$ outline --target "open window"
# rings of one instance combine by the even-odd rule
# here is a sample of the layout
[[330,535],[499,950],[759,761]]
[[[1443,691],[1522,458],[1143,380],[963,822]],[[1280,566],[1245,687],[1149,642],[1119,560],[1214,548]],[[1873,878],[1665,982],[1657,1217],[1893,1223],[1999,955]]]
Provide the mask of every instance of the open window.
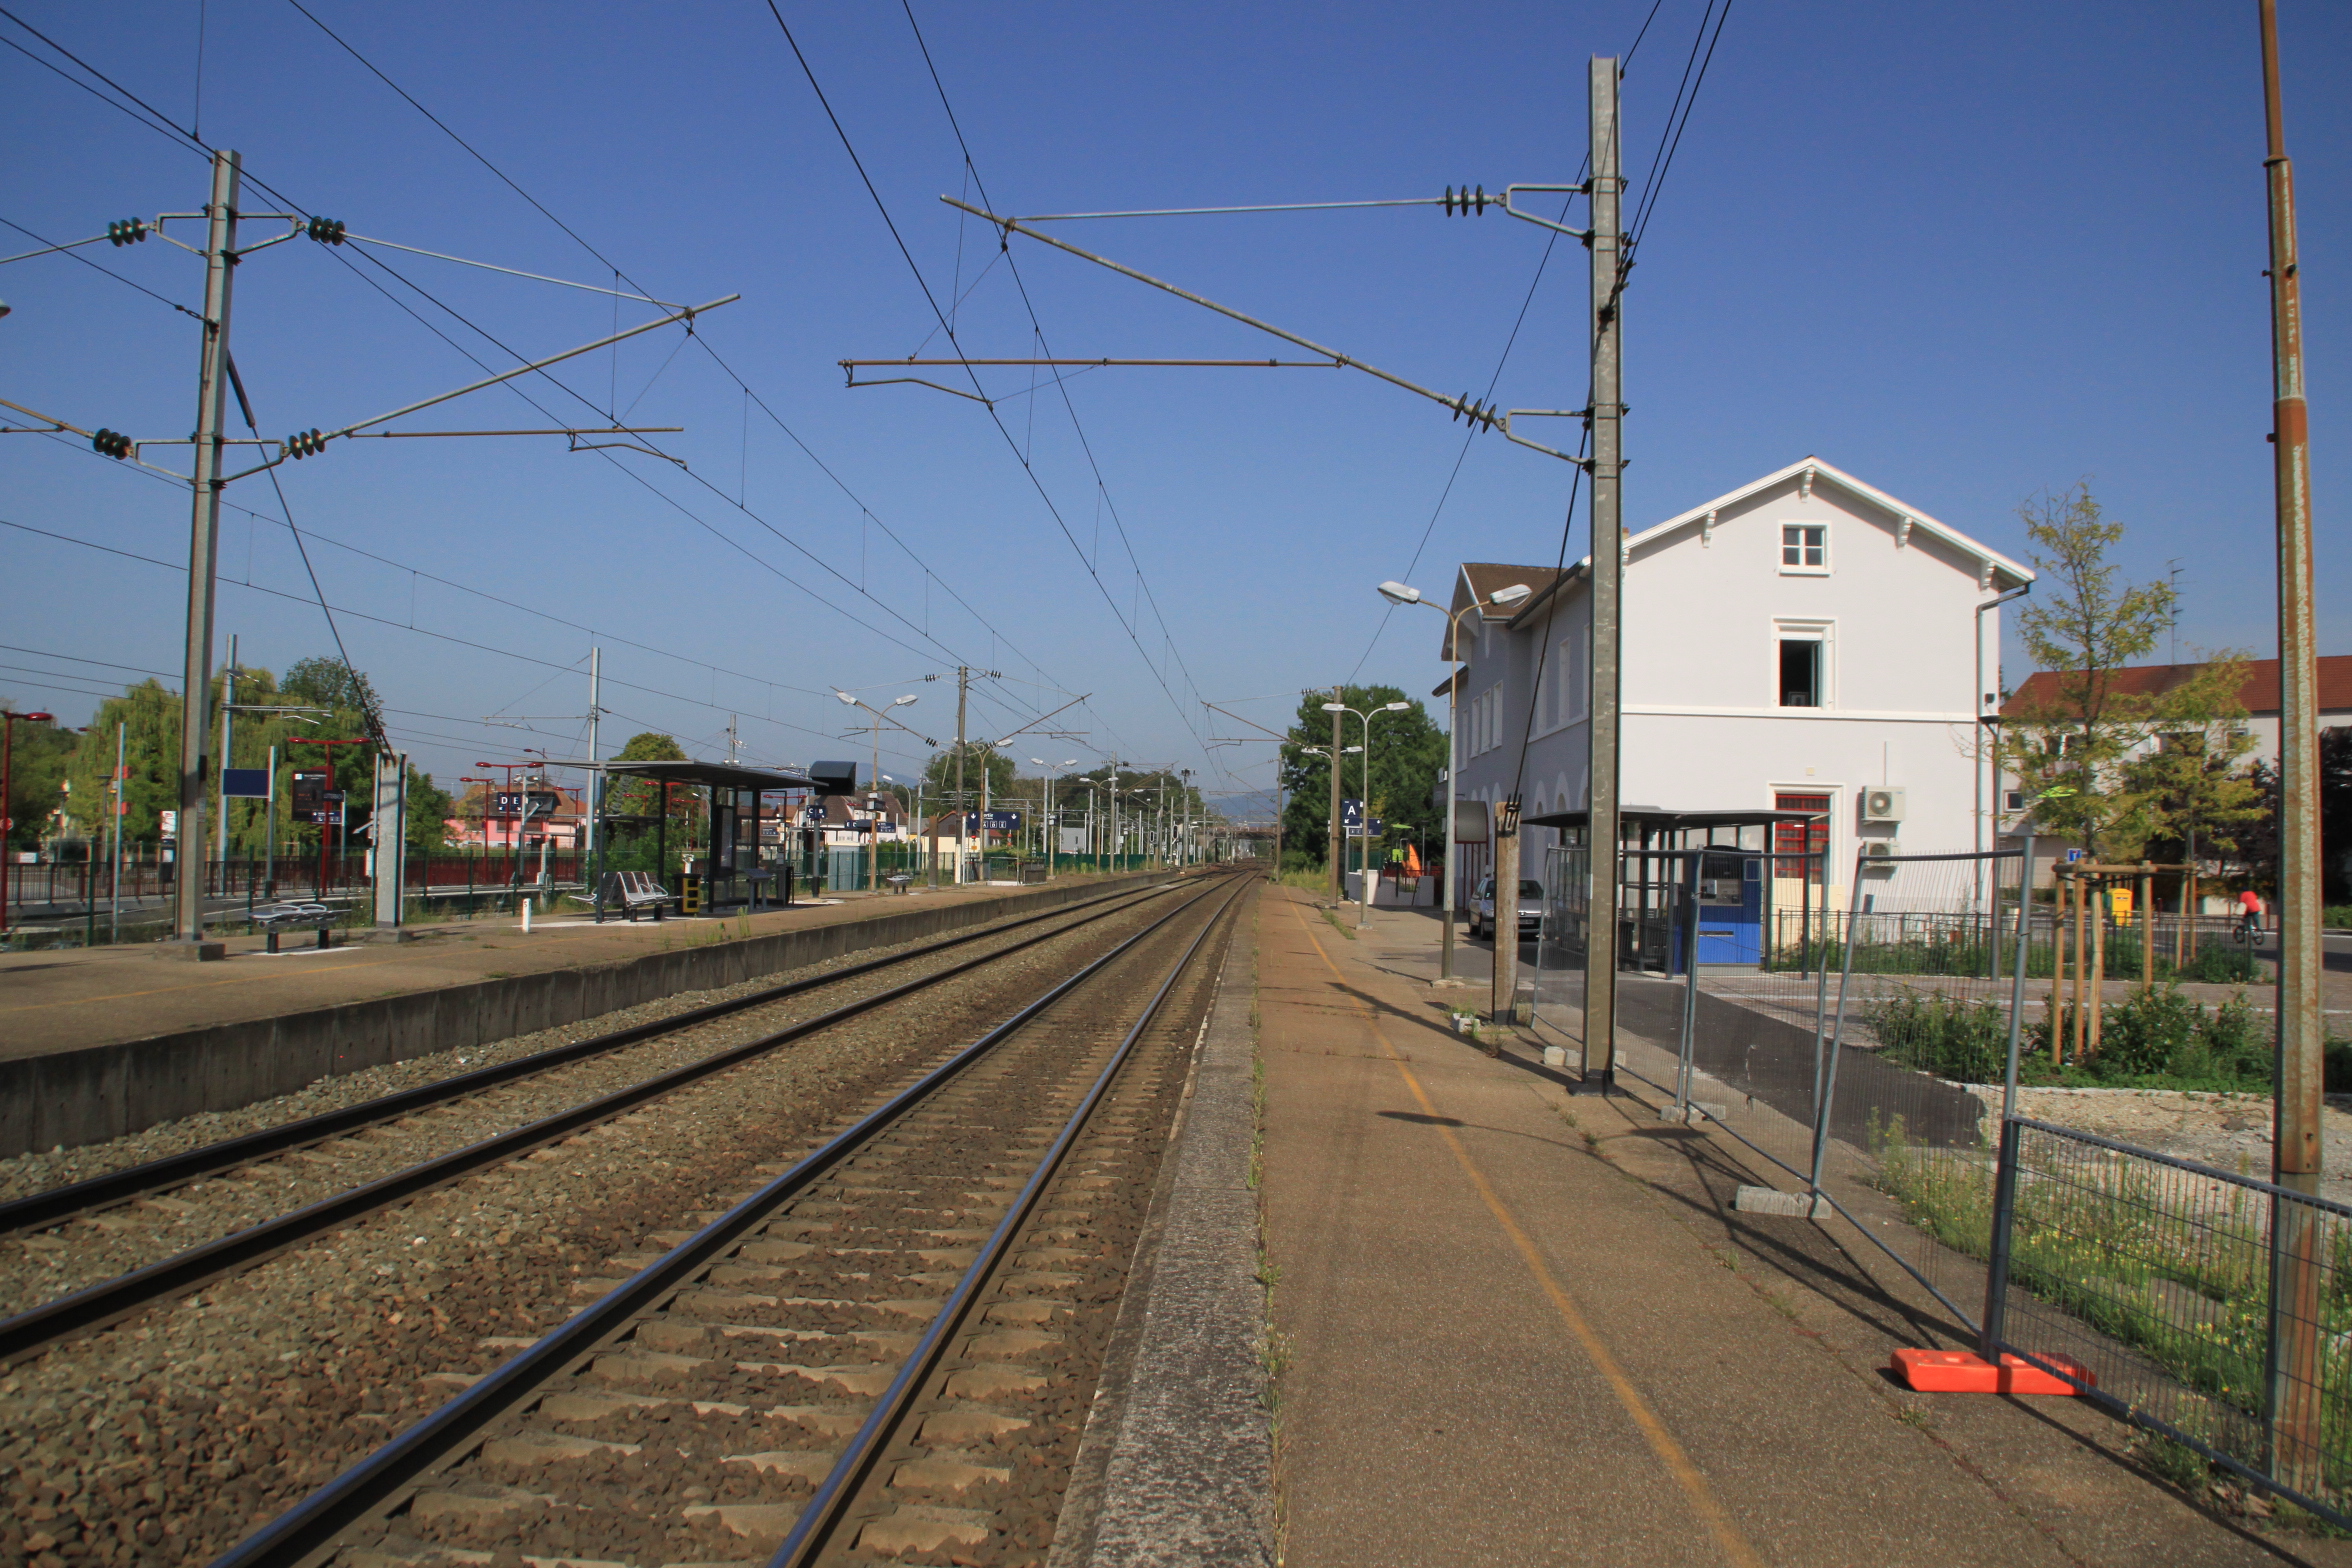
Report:
[[1818,633],[1796,632],[1783,628],[1778,643],[1778,705],[1784,708],[1819,708],[1825,706],[1825,642]]

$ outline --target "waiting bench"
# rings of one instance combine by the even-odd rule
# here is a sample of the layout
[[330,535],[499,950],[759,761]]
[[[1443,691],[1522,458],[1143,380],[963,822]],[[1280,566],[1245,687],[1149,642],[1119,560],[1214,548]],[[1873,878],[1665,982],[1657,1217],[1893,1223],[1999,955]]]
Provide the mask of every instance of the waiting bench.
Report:
[[264,931],[267,939],[267,951],[274,954],[280,951],[279,938],[287,930],[317,930],[318,948],[330,947],[329,929],[340,916],[340,911],[323,903],[288,903],[258,908],[251,913],[252,923]]
[[594,902],[596,922],[601,923],[608,909],[616,909],[630,922],[634,922],[640,910],[650,909],[655,920],[663,919],[665,908],[674,898],[647,873],[634,871],[614,871],[603,874]]

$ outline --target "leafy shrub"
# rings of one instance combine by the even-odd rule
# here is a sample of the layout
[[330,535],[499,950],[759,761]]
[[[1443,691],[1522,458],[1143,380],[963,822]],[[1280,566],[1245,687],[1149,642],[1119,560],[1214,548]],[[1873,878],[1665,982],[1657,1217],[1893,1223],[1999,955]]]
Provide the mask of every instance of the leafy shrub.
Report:
[[1951,1080],[1966,1082],[1998,1082],[2005,1071],[2007,1022],[2004,1010],[1992,1001],[1971,1002],[1937,992],[1906,990],[1868,1004],[1866,1018],[1892,1061]]
[[2191,962],[2174,970],[2174,977],[2179,980],[2202,983],[2225,984],[2260,983],[2267,978],[2261,961],[2248,949],[2216,943],[2201,947]]

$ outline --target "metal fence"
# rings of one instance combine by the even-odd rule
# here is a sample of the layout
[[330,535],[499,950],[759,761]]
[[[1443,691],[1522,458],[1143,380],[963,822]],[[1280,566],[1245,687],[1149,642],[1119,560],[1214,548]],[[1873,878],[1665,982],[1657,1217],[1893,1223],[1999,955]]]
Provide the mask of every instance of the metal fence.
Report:
[[1990,1263],[1981,1331],[1987,1352],[2018,1353],[2065,1374],[2061,1356],[2089,1371],[2088,1397],[2117,1414],[2193,1449],[2213,1463],[2345,1528],[2352,1528],[2352,1208],[2259,1180],[2032,1119],[2006,1118],[1993,1180],[1957,1196],[1979,1217],[1953,1239]]
[[[2336,1525],[2352,1529],[2352,1207],[2011,1112],[2002,1088],[2044,1005],[2056,1012],[2049,959],[2074,930],[2021,894],[2022,854],[1867,859],[1855,863],[1839,909],[1802,905],[1803,935],[1765,911],[1766,938],[1745,964],[1709,964],[1707,931],[1735,906],[1755,925],[1757,898],[1735,905],[1727,889],[1774,875],[1770,852],[1713,850],[1628,855],[1619,913],[1618,1071],[1657,1090],[1668,1116],[1704,1115],[1779,1171],[1788,1208],[1849,1226],[1931,1292],[1991,1357],[2014,1353],[2073,1382],[2083,1398]],[[1538,1018],[1581,1039],[1584,849],[1553,850],[1536,978]]]

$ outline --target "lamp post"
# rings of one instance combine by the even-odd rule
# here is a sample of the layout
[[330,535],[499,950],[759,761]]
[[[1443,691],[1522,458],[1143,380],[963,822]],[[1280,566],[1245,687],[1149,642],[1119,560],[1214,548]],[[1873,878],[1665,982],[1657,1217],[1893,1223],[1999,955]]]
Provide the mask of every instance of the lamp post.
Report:
[[[1461,672],[1458,668],[1449,682],[1449,744],[1444,862],[1444,915],[1441,952],[1441,978],[1453,978],[1457,904],[1456,827],[1460,741],[1458,707]],[[1424,604],[1449,618],[1449,634],[1446,650],[1449,662],[1462,666],[1469,662],[1461,657],[1461,616],[1487,607],[1508,608],[1526,600],[1533,590],[1525,583],[1511,584],[1494,591],[1481,603],[1476,597],[1459,611],[1447,612],[1424,597],[1418,589],[1391,580],[1378,585],[1378,593],[1396,605]]]
[[20,719],[27,722],[53,722],[53,715],[46,712],[6,712],[0,712],[6,723],[0,725],[0,933],[6,932],[10,896],[9,877],[12,852],[8,845],[8,835],[13,831],[12,802],[12,769],[13,725]]
[[1363,758],[1361,766],[1362,792],[1359,803],[1359,820],[1364,825],[1366,845],[1363,865],[1361,869],[1359,928],[1368,926],[1372,894],[1372,872],[1369,860],[1369,803],[1370,722],[1376,714],[1405,711],[1411,707],[1410,702],[1399,700],[1368,711],[1358,711],[1336,702],[1323,704],[1323,710],[1336,714],[1349,714],[1359,718],[1365,738],[1362,747],[1348,750],[1361,750]]
[[1049,881],[1054,873],[1055,850],[1059,829],[1058,819],[1053,806],[1055,781],[1060,770],[1076,765],[1076,759],[1066,759],[1055,765],[1034,757],[1029,760],[1033,765],[1045,770],[1046,775],[1044,833],[1048,835],[1046,842]]
[[[872,765],[869,778],[879,779],[879,730],[885,721],[905,728],[881,709],[875,709],[847,691],[836,689],[835,695],[843,704],[863,709],[872,716]],[[879,798],[870,805],[869,835],[869,892],[879,892]],[[894,698],[886,707],[893,709],[914,704],[918,699],[917,695],[909,694]]]

